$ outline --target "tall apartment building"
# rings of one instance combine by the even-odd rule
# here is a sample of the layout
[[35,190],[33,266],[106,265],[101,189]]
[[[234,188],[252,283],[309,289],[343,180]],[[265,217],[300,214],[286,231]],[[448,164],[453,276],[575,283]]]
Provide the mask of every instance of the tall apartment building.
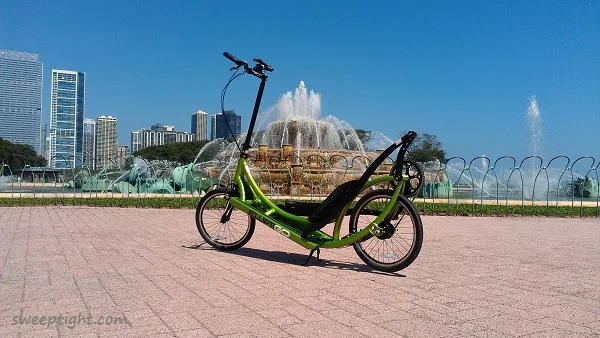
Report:
[[67,70],[59,70],[53,69],[52,73],[50,131],[50,161],[49,165],[55,168],[81,168],[82,164],[83,125],[85,102],[85,73]]
[[211,140],[215,140],[216,138],[216,133],[217,135],[216,128],[216,124],[217,126],[216,119],[218,114],[213,114],[211,117]]
[[227,138],[233,137],[237,139],[241,133],[241,116],[236,115],[233,110],[229,110],[224,112],[224,114],[216,114],[212,116],[211,123],[211,127],[212,133],[211,138],[212,140],[220,138],[229,139]]
[[132,153],[150,146],[167,145],[165,144],[184,142],[190,142],[194,140],[194,135],[187,132],[175,131],[174,126],[169,126],[158,123],[153,125],[152,125],[150,130],[143,128],[137,131],[133,131],[131,135],[131,149]]
[[191,132],[194,136],[194,140],[199,141],[203,141],[208,140],[208,113],[201,111],[203,110],[199,110],[192,114],[191,121]]
[[132,154],[142,149],[142,135],[141,131],[133,131],[131,134],[131,145],[130,149]]
[[116,159],[117,164],[119,168],[124,169],[125,169],[126,163],[126,159],[129,155],[128,147],[127,145],[117,144],[116,149],[117,154]]
[[83,166],[88,169],[95,170],[97,167],[96,161],[97,155],[97,145],[96,141],[97,135],[97,127],[96,120],[92,119],[84,119],[83,129],[84,127],[83,137],[82,156]]
[[0,50],[0,137],[12,143],[30,145],[39,155],[43,150],[41,142],[42,100],[43,68],[43,63],[38,61],[38,54]]
[[96,141],[97,147],[97,152],[96,150],[97,157],[98,169],[109,168],[115,168],[117,164],[116,164],[115,160],[117,157],[117,118],[110,116],[101,116],[96,119],[97,131]]

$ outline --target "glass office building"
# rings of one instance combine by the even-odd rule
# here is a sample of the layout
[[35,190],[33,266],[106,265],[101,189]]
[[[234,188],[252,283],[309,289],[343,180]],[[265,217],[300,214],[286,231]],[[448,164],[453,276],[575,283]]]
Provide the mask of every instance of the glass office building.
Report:
[[12,51],[0,50],[0,137],[12,143],[30,145],[38,154],[42,153],[41,144],[42,85],[43,77],[43,64],[39,62],[37,54]]
[[235,114],[234,110],[228,110],[221,114],[216,114],[212,116],[211,125],[211,129],[212,133],[211,138],[212,140],[220,138],[227,139],[232,137],[236,139],[240,137],[241,131],[241,116]]
[[56,70],[52,69],[50,136],[50,165],[55,168],[81,168],[83,159],[82,154],[83,147],[85,88],[85,73],[66,70]]

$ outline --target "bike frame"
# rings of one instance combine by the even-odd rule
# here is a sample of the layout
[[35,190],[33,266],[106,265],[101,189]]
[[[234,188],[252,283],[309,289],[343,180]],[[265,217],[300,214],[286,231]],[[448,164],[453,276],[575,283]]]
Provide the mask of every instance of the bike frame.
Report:
[[[307,217],[294,215],[284,210],[270,200],[261,190],[253,178],[248,163],[248,151],[251,147],[251,140],[267,77],[263,72],[251,73],[261,79],[261,80],[246,138],[242,146],[241,152],[230,192],[229,204],[247,214],[307,249],[324,248],[338,248],[350,245],[369,235],[376,235],[382,232],[382,228],[378,226],[391,214],[397,212],[397,200],[409,178],[403,174],[401,178],[390,175],[381,176],[368,181],[361,187],[360,192],[382,183],[392,182],[395,187],[391,198],[382,211],[368,226],[358,232],[340,238],[340,233],[343,220],[352,203],[347,203],[336,218],[332,236],[320,230],[312,231],[309,236],[303,237],[301,228],[310,226],[311,224]],[[399,139],[396,146],[401,144]]]
[[[308,249],[319,247],[326,248],[338,248],[350,245],[370,234],[374,235],[381,231],[379,225],[390,213],[395,212],[396,200],[403,189],[408,177],[399,182],[392,176],[388,175],[375,178],[361,188],[361,192],[380,183],[391,182],[395,184],[393,195],[378,217],[366,227],[357,233],[340,238],[340,233],[343,220],[351,204],[347,204],[336,218],[332,236],[320,230],[312,231],[310,239],[302,237],[302,231],[287,223],[302,226],[307,226],[311,224],[306,217],[294,215],[280,208],[263,193],[252,177],[246,158],[240,158],[237,167],[233,183],[237,189],[238,196],[232,196],[229,201],[232,206],[242,211],[288,238]],[[288,222],[283,222],[271,216],[275,216]],[[246,191],[246,187],[250,189],[250,194]],[[247,196],[255,197],[248,200]],[[259,210],[266,209],[266,211]]]

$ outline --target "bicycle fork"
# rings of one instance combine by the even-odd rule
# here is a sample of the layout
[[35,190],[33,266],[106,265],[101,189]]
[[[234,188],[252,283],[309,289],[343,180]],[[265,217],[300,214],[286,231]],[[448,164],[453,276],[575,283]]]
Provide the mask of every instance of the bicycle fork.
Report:
[[220,222],[224,224],[225,223],[229,221],[232,213],[233,211],[233,207],[230,202],[229,199],[226,205],[225,210],[222,216],[221,217]]

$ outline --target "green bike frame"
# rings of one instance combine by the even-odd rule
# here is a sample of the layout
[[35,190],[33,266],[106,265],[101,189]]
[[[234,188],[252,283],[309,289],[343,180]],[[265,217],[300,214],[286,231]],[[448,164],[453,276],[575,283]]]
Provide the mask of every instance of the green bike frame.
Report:
[[[361,188],[361,192],[378,184],[392,182],[395,186],[392,196],[390,200],[376,219],[371,222],[368,226],[356,233],[339,238],[342,222],[351,204],[347,204],[336,218],[332,236],[320,230],[313,231],[307,238],[302,237],[302,231],[296,227],[308,226],[311,224],[306,217],[294,215],[282,209],[266,197],[254,180],[247,164],[247,159],[243,157],[239,159],[233,183],[237,187],[238,195],[229,199],[231,205],[247,214],[307,249],[322,248],[338,248],[350,245],[368,235],[377,235],[382,229],[378,226],[389,215],[398,211],[396,202],[399,194],[403,191],[409,176],[403,175],[400,182],[392,175],[381,176],[369,181]],[[246,191],[247,187],[250,191]]]

